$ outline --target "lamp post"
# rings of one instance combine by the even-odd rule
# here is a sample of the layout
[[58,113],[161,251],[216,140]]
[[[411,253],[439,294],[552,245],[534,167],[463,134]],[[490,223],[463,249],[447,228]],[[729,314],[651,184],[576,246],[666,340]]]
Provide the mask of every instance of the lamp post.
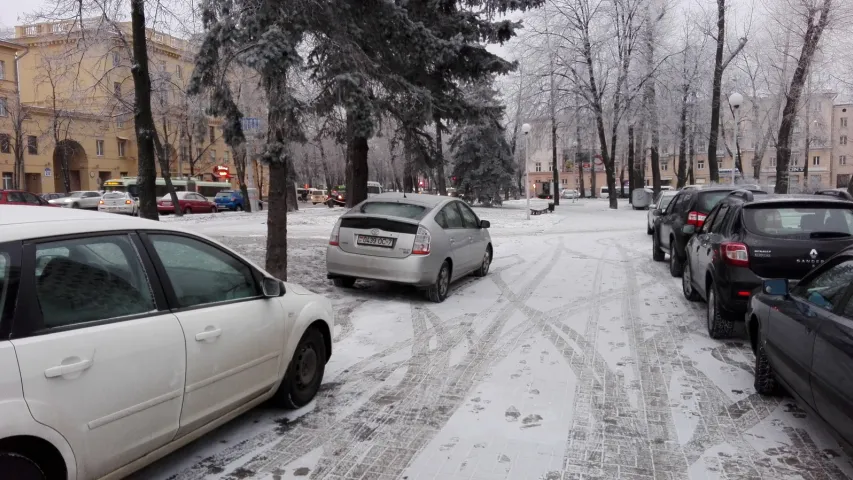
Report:
[[739,109],[743,102],[743,96],[736,92],[735,92],[730,95],[729,100],[730,105],[733,107],[735,120],[735,146],[736,152],[733,160],[732,177],[732,186],[735,186],[736,166],[737,162],[740,161],[739,134]]
[[531,129],[531,125],[527,123],[522,125],[522,131],[525,137],[525,184],[526,206],[526,219],[530,221],[530,215],[529,174],[529,152],[530,148],[529,135]]

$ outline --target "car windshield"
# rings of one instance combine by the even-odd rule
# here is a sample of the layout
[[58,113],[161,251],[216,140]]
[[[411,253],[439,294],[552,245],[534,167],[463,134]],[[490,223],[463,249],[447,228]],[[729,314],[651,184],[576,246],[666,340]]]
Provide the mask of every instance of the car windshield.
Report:
[[703,192],[699,194],[698,203],[696,209],[701,212],[705,213],[709,213],[717,204],[721,200],[730,194],[733,190],[721,190],[717,191]]
[[361,213],[368,214],[389,216],[420,220],[428,209],[423,206],[409,203],[387,202],[365,202],[360,209]]
[[747,230],[760,235],[777,237],[818,238],[846,237],[853,235],[853,210],[839,207],[815,206],[794,207],[788,206],[774,206],[769,205],[744,209],[744,223]]
[[110,193],[107,193],[103,195],[103,199],[114,199],[125,198],[126,194],[122,192],[114,192]]

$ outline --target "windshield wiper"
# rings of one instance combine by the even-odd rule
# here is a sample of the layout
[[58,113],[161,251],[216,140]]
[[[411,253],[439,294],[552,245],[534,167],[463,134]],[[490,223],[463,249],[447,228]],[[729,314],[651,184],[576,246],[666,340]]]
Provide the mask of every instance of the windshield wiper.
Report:
[[844,232],[830,231],[816,231],[809,234],[810,238],[836,238],[849,237],[852,235]]

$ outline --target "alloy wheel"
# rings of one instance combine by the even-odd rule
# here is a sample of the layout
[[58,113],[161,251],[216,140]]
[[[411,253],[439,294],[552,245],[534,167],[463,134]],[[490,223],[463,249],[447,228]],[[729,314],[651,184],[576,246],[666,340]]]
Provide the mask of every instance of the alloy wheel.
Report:
[[708,296],[707,307],[707,326],[709,331],[711,332],[713,324],[713,320],[716,314],[716,297],[715,292],[713,286],[709,290]]

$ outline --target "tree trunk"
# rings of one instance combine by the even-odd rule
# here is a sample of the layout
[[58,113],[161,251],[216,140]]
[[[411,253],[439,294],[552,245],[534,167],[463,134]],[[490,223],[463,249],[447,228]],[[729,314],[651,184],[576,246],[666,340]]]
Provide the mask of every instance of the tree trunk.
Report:
[[554,205],[559,205],[560,196],[559,191],[560,186],[557,148],[557,125],[554,107],[552,104],[551,115],[551,121],[552,159],[552,175],[553,187],[551,193]]
[[158,135],[155,134],[154,139],[155,148],[164,180],[173,205],[175,206],[174,213],[177,216],[182,216],[183,212],[181,211],[179,202],[171,178],[169,162],[162,144]]
[[712,98],[710,128],[707,157],[711,183],[719,182],[719,169],[716,156],[717,144],[719,133],[721,94],[721,87],[723,71],[723,52],[725,41],[725,0],[717,0],[717,15],[718,13],[714,71],[712,85]]
[[234,155],[234,162],[237,175],[238,185],[244,200],[243,205],[244,210],[251,213],[256,207],[252,202],[249,196],[247,183],[246,180],[247,150],[245,145],[238,145],[237,148],[232,148]]
[[269,163],[269,185],[267,226],[266,261],[265,269],[275,277],[286,281],[288,261],[287,256],[287,214],[288,210],[287,189],[292,189],[288,177],[286,164],[276,161]]
[[696,184],[694,171],[695,161],[695,155],[696,111],[697,110],[695,104],[693,104],[691,110],[691,123],[689,139],[689,154],[688,160],[689,164],[688,169],[688,174],[689,184],[692,185]]
[[434,118],[436,129],[436,153],[437,157],[436,162],[436,172],[438,191],[440,195],[447,195],[446,187],[445,169],[443,153],[442,130],[441,118],[437,115]]
[[[808,23],[800,55],[788,91],[786,103],[783,111],[782,120],[777,137],[777,176],[774,192],[778,194],[788,193],[788,173],[791,155],[791,136],[796,115],[796,111],[812,60],[823,31],[828,23],[832,0],[825,0],[822,6],[818,9],[810,10],[807,19]],[[814,22],[816,13],[820,13],[820,17],[816,25]]]
[[678,162],[677,189],[681,189],[685,185],[687,178],[687,115],[688,105],[687,101],[688,95],[688,88],[684,88],[682,92],[682,98],[679,121],[679,145]]
[[139,193],[139,217],[155,220],[159,218],[156,201],[156,173],[154,137],[155,129],[151,105],[151,82],[150,82],[144,7],[144,0],[131,0],[131,16],[132,46],[134,59],[131,71],[134,82],[135,102],[135,118],[134,125],[137,143],[138,178],[137,182]]
[[634,161],[634,126],[629,124],[628,131],[628,155],[629,185],[629,190],[628,194],[629,198],[629,203],[633,204],[633,197],[632,193],[635,188],[637,188],[636,183],[636,175]]
[[368,139],[363,136],[355,134],[355,120],[352,113],[347,112],[347,130],[348,134],[347,151],[347,162],[348,166],[346,184],[346,206],[349,208],[367,199],[368,163]]

